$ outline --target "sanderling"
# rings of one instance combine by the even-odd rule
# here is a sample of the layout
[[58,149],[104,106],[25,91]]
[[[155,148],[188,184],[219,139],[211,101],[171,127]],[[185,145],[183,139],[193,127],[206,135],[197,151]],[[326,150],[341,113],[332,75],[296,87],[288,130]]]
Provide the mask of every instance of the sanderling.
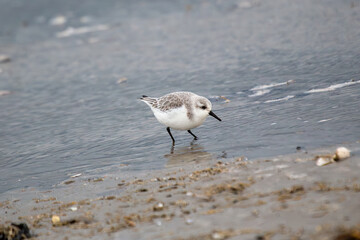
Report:
[[211,102],[206,98],[195,94],[190,92],[173,92],[175,93],[170,93],[159,98],[154,98],[143,95],[140,100],[146,103],[150,107],[158,121],[166,126],[167,126],[167,130],[173,142],[173,146],[175,144],[175,140],[171,133],[170,128],[177,130],[187,130],[194,138],[195,140],[199,139],[190,130],[199,126],[204,122],[208,115],[212,116],[221,122],[221,119],[214,114],[211,110],[212,106]]

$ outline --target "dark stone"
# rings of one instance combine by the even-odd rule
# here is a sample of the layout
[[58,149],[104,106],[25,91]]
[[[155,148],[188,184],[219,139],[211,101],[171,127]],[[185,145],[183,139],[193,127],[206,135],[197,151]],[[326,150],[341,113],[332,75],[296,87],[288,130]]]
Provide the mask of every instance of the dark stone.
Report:
[[[21,240],[25,239],[30,238],[32,237],[29,229],[26,223],[21,223],[17,224],[12,222],[10,226],[5,226],[1,225],[0,228],[0,240]],[[11,231],[11,237],[10,234],[9,234]]]

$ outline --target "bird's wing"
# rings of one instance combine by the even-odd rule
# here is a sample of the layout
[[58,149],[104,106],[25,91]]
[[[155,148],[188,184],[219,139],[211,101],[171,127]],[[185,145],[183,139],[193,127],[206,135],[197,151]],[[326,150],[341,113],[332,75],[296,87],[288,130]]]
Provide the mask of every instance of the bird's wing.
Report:
[[162,110],[163,111],[167,111],[173,109],[179,108],[183,106],[184,104],[184,103],[183,99],[178,96],[180,95],[174,94],[168,94],[158,99],[158,108]]

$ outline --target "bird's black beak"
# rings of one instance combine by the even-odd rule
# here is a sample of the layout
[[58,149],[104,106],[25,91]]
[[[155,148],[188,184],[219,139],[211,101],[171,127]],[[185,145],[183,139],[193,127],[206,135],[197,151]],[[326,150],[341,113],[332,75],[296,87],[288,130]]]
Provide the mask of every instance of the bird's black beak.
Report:
[[211,111],[210,110],[209,115],[210,115],[220,121],[223,121]]

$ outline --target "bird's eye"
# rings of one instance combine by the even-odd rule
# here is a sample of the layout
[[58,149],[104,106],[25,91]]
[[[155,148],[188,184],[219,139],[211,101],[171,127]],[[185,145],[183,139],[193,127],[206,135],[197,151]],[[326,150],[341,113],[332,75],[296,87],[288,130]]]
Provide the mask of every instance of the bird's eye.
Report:
[[202,106],[201,109],[205,110],[206,108],[206,106]]

